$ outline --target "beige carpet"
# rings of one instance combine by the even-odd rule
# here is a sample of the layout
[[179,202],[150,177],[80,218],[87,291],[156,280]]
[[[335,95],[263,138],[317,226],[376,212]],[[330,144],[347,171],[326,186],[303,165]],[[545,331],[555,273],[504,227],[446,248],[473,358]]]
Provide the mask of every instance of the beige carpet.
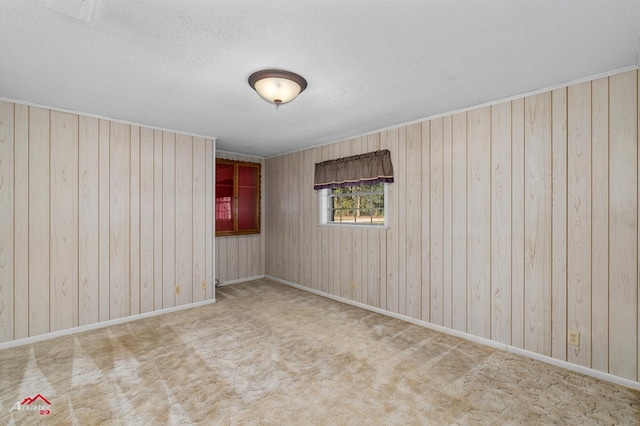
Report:
[[[640,392],[615,385],[473,343],[264,280],[220,288],[217,292],[218,303],[110,327],[0,351],[0,424],[155,425],[168,424],[324,425],[459,424],[640,424]],[[49,413],[16,408],[26,397],[34,399],[31,406],[49,409]]]

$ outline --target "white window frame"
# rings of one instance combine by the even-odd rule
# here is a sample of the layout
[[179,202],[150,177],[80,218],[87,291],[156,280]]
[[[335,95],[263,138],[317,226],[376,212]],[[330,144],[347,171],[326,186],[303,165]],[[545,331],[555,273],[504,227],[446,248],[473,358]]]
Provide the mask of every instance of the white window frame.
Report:
[[329,202],[330,188],[327,188],[319,190],[320,226],[327,226],[349,227],[360,228],[364,228],[387,229],[389,221],[389,209],[388,204],[389,196],[388,189],[389,183],[384,183],[384,225],[376,225],[361,223],[361,224],[350,222],[335,222],[329,221]]

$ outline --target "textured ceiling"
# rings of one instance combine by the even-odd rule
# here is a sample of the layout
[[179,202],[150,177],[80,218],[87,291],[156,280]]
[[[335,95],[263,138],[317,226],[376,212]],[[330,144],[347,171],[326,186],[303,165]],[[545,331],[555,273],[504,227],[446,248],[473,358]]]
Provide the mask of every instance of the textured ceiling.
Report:
[[[0,0],[0,97],[217,138],[217,149],[266,157],[332,141],[604,73],[637,66],[640,42],[640,0],[626,1],[609,0],[415,1],[211,1],[151,1],[95,0],[87,23],[42,6],[59,0]],[[303,75],[310,85],[296,100],[277,109],[260,98],[247,84],[248,75],[263,68],[284,68]]]

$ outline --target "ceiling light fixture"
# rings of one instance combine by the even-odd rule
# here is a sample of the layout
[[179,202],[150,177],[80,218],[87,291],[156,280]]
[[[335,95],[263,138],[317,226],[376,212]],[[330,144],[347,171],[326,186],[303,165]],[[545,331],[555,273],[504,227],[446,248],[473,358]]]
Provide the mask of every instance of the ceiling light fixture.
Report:
[[264,99],[269,102],[276,104],[276,106],[290,102],[306,89],[307,85],[307,81],[299,75],[288,71],[273,69],[268,69],[255,72],[248,79],[249,85]]

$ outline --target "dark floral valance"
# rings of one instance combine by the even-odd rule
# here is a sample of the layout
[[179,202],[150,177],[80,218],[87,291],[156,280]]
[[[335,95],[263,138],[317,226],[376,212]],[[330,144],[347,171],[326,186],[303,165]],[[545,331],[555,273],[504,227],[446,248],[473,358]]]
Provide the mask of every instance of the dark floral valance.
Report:
[[389,150],[380,150],[373,152],[316,163],[315,166],[314,189],[317,190],[327,188],[343,187],[384,182],[393,182],[393,168]]

